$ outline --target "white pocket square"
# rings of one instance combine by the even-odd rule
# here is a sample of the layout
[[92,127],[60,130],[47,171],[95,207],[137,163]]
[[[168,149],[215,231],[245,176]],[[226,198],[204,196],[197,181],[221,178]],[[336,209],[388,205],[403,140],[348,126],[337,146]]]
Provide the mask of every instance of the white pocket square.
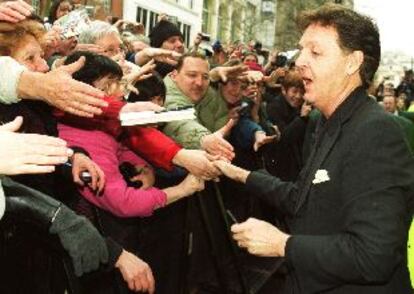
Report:
[[319,170],[317,170],[316,174],[315,172],[315,177],[312,182],[313,184],[317,184],[325,182],[330,180],[330,178],[328,174],[327,170],[321,169]]

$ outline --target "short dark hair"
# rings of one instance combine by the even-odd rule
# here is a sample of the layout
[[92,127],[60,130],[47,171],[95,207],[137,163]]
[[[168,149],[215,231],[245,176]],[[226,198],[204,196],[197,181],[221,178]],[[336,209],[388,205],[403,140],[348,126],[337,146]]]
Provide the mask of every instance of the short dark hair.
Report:
[[166,87],[160,75],[153,71],[153,75],[145,80],[139,81],[134,85],[138,90],[138,94],[131,92],[128,97],[128,101],[131,102],[146,101],[150,101],[153,97],[158,96],[162,97],[163,100],[165,100],[166,94]]
[[198,58],[203,60],[207,62],[209,62],[208,61],[205,55],[200,53],[196,51],[194,52],[189,52],[182,55],[178,60],[176,68],[177,71],[180,71],[183,65],[185,59],[190,57],[193,58]]
[[70,64],[77,61],[80,57],[85,56],[85,63],[83,67],[72,75],[74,79],[91,85],[97,80],[110,75],[120,79],[122,78],[123,74],[121,67],[114,61],[111,58],[91,52],[87,51],[76,51],[68,56],[65,60],[64,64]]
[[364,59],[359,72],[364,87],[368,88],[371,83],[380,63],[381,53],[380,40],[378,28],[371,18],[367,16],[358,13],[341,5],[335,4],[326,4],[318,9],[303,12],[299,17],[297,22],[300,29],[303,31],[311,24],[318,24],[326,27],[330,26],[336,29],[339,38],[338,42],[343,51],[362,51],[364,55]]
[[290,88],[295,87],[304,90],[304,87],[303,80],[300,74],[295,70],[289,70],[283,79],[282,83],[282,87],[286,90],[288,90]]

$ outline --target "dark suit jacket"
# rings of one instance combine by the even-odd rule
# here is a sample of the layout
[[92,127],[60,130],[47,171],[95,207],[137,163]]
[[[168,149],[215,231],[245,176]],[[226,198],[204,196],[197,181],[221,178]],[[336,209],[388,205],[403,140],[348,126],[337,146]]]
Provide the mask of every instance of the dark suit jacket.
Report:
[[[412,215],[414,187],[414,161],[403,138],[403,132],[396,122],[359,88],[354,91],[338,108],[327,121],[322,118],[318,126],[315,145],[311,154],[296,183],[282,182],[277,178],[258,172],[252,172],[247,179],[247,187],[254,193],[272,205],[279,207],[285,212],[292,237],[288,240],[286,248],[286,264],[290,269],[284,291],[279,293],[392,294],[412,294],[407,267],[407,234]],[[321,177],[319,183],[314,183],[315,175],[318,170],[326,170],[328,177]]]

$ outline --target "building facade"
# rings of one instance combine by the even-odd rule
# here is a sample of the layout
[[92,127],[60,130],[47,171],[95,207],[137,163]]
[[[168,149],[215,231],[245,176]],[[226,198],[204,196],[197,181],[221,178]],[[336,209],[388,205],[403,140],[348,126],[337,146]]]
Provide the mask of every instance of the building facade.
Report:
[[276,25],[274,41],[274,47],[278,49],[283,51],[290,50],[296,48],[300,37],[300,33],[297,29],[295,21],[300,12],[304,10],[316,8],[326,3],[337,3],[353,9],[353,0],[309,0],[305,1],[301,0],[277,0],[276,7]]
[[167,14],[170,20],[177,24],[184,36],[185,42],[187,46],[191,45],[191,42],[199,31],[201,33],[201,20],[203,4],[203,0],[150,0],[152,1],[144,0],[127,0],[123,2],[123,18],[127,20],[139,22],[145,25],[147,36],[156,23],[157,19],[160,14]]
[[[203,6],[202,23],[202,28],[203,32],[210,34],[213,39],[218,39],[223,43],[238,41],[245,42],[258,39],[268,41],[269,38],[265,38],[266,31],[272,39],[274,32],[274,14],[275,16],[274,6],[275,0],[204,0]],[[273,42],[263,42],[271,45]]]

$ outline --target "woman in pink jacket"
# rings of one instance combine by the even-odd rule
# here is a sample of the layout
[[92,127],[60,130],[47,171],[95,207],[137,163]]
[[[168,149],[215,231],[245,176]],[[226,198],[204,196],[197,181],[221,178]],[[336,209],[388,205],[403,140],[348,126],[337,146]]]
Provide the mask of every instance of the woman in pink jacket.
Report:
[[[204,182],[192,175],[188,175],[179,185],[160,190],[151,186],[152,170],[146,162],[121,143],[111,134],[103,129],[87,123],[88,119],[79,119],[79,121],[68,124],[63,120],[58,126],[60,137],[67,141],[69,145],[74,144],[87,150],[90,156],[101,168],[105,175],[106,183],[101,195],[96,195],[95,191],[87,187],[81,188],[80,192],[91,203],[120,217],[151,216],[154,210],[182,198],[193,194],[197,191],[204,189]],[[107,57],[91,53],[81,53],[86,58],[84,67],[73,74],[74,78],[93,85],[102,90],[108,95],[115,97],[122,97],[120,81],[122,77],[122,71],[118,64]],[[147,171],[147,178],[142,181],[151,183],[144,188],[138,189],[128,186],[118,167],[124,162],[128,162],[137,167],[145,167]],[[86,120],[85,124],[82,124],[82,120]]]

